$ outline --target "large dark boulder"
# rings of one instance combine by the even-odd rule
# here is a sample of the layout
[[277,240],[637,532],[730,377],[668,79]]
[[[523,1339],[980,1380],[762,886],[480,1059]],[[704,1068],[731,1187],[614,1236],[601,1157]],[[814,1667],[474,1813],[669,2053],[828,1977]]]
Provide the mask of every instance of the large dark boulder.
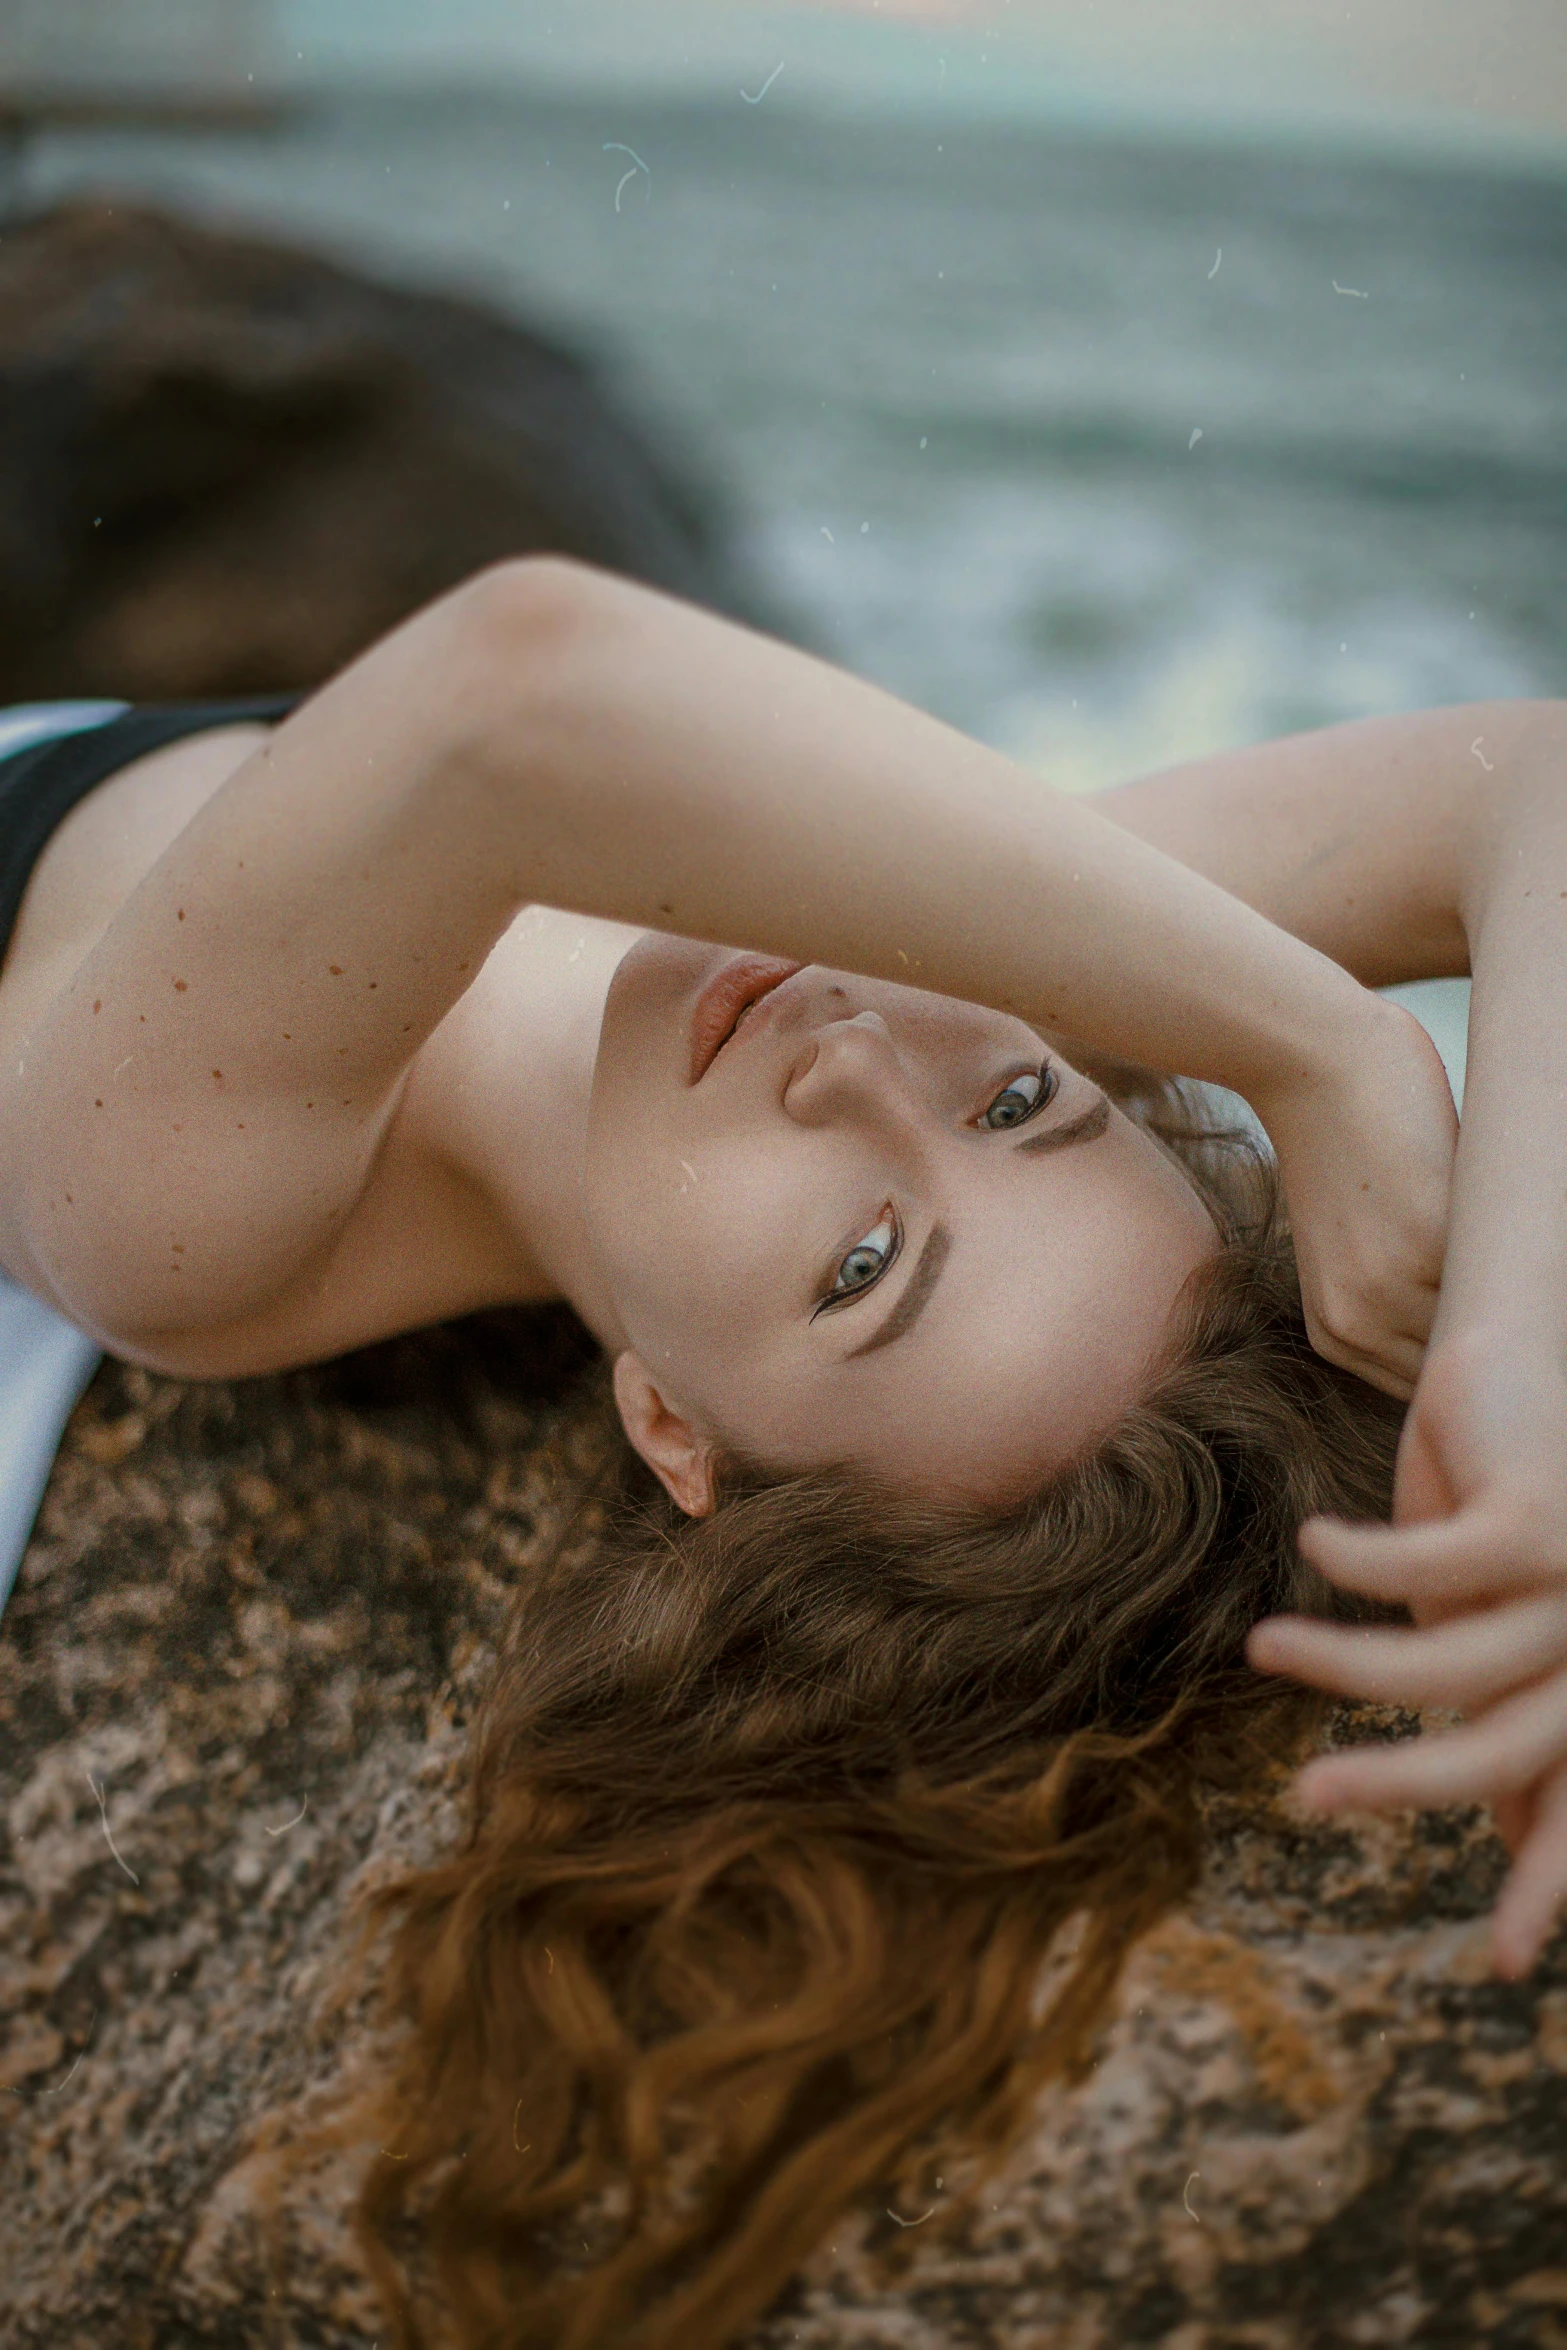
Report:
[[553,340],[462,300],[392,289],[303,253],[118,202],[74,203],[9,228],[0,244],[0,701],[85,693],[159,699],[305,686],[317,681],[410,610],[486,562],[522,551],[565,551],[721,607],[748,608],[710,504],[621,411],[591,366]]

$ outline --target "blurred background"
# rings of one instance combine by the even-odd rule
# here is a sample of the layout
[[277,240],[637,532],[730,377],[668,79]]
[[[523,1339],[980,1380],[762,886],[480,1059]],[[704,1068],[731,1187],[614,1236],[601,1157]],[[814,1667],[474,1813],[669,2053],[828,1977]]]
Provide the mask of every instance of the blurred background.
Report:
[[[1567,688],[1561,590],[1567,571],[1567,24],[1558,0],[1392,0],[1348,14],[1295,0],[846,0],[7,0],[1,21],[0,616],[10,640],[3,693],[211,691],[304,682],[420,597],[507,545],[560,543],[765,620],[1081,790],[1215,746],[1377,710]],[[1460,1070],[1461,1007],[1422,999]]]

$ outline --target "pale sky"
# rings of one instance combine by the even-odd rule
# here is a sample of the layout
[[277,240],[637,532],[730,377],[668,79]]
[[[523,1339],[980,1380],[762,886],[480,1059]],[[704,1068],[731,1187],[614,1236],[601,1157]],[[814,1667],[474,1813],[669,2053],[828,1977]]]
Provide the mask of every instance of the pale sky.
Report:
[[1567,162],[1567,0],[1228,0],[375,0],[279,0],[291,56],[323,70],[507,71],[526,77],[757,89],[778,65],[777,90],[1005,107],[1055,102],[1160,116],[1385,130],[1457,143],[1522,144]]
[[1567,132],[1567,4],[1562,0],[1367,0],[1354,7],[1323,0],[819,0],[805,15],[835,5],[844,12],[966,27],[1006,26],[1011,40],[1099,67],[1168,74],[1197,90],[1255,85],[1280,96],[1296,77],[1340,103],[1367,99],[1396,108],[1427,109]]

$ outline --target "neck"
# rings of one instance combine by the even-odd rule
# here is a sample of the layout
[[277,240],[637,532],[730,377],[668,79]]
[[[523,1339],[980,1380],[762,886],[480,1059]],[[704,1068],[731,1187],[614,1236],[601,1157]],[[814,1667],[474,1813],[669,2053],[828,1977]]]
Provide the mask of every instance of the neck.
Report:
[[604,1002],[614,972],[637,930],[535,906],[524,909],[498,943],[478,978],[442,1027],[439,1065],[431,1068],[443,1145],[473,1177],[515,1245],[519,1267],[518,1302],[561,1298],[570,1304],[609,1353],[619,1353],[626,1343],[599,1272],[585,1214],[584,1179],[587,1119]]

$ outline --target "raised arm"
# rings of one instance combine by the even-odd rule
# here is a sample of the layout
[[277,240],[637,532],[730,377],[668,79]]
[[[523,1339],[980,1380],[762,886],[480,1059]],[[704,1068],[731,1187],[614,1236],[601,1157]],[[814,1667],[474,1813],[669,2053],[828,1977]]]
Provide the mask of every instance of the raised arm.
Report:
[[1516,1865],[1496,1914],[1493,1945],[1501,1971],[1518,1975],[1533,1962],[1567,1893],[1567,704],[1539,702],[1461,708],[1346,727],[1193,764],[1104,795],[1097,804],[1377,983],[1473,971],[1468,1076],[1440,1304],[1401,1450],[1393,1529],[1310,1526],[1302,1547],[1345,1587],[1412,1607],[1419,1629],[1351,1632],[1302,1619],[1277,1619],[1252,1635],[1254,1662],[1352,1696],[1463,1712],[1464,1727],[1383,1748],[1367,1744],[1309,1766],[1302,1798],[1328,1810],[1489,1801],[1513,1847]]
[[[1410,1218],[1388,1189],[1403,1173],[1378,1160],[1368,1104],[1380,1074],[1410,1062],[1401,1022],[1329,960],[1176,861],[998,756],[828,665],[648,591],[557,561],[504,565],[419,615],[318,694],[215,794],[134,892],[4,1080],[0,1181],[19,1250],[71,1313],[114,1338],[207,1327],[247,1313],[328,1263],[391,1119],[410,1061],[528,900],[859,969],[1006,1007],[1107,1050],[1237,1087],[1285,1140],[1307,1122],[1328,1071],[1366,1159],[1362,1203],[1343,1195],[1344,1229]],[[1446,1190],[1438,1136],[1412,1257],[1435,1247]]]
[[[475,599],[484,684],[457,736],[446,724],[441,772],[479,802],[491,867],[515,898],[834,963],[1000,1006],[1131,1056],[1264,1093],[1309,1053],[1325,1016],[1374,1020],[1375,1010],[1338,970],[1160,851],[1136,844],[1085,804],[1052,793],[1027,771],[862,681],[783,645],[646,590],[566,565],[519,565],[480,584]],[[574,617],[553,632],[542,660],[530,612],[541,581]]]
[[1338,962],[1369,987],[1470,973],[1470,941],[1501,836],[1519,795],[1561,770],[1567,731],[1567,702],[1523,701],[1467,705],[1357,721],[1194,760],[1098,794],[1090,804],[1141,838],[1204,875]]
[[1369,985],[1473,973],[1466,1116],[1456,1161],[1449,1242],[1436,1339],[1473,1348],[1478,1332],[1502,1334],[1517,1358],[1555,1366],[1567,1357],[1567,915],[1567,701],[1472,705],[1352,724],[1197,761],[1099,795],[1093,805],[1342,963]]

